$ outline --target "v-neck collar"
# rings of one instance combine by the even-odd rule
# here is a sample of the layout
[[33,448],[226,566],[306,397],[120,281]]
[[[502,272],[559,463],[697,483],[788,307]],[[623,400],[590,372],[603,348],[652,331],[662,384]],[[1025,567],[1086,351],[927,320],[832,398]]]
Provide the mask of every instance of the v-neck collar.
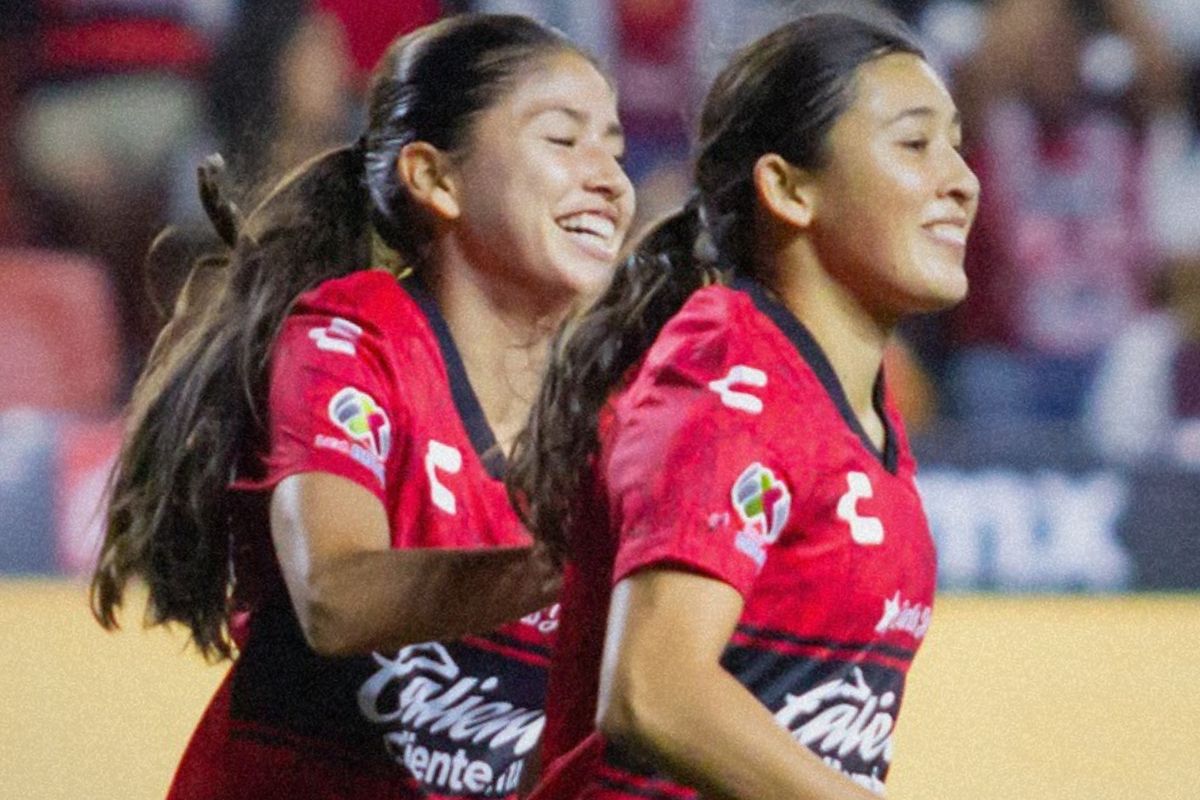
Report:
[[433,296],[417,276],[411,275],[401,280],[400,284],[418,305],[432,328],[447,371],[452,399],[474,450],[489,476],[500,481],[503,477],[508,463],[487,420],[477,396],[469,381],[461,356],[451,334],[449,327]]
[[851,408],[839,378],[821,347],[804,325],[780,302],[772,297],[757,280],[739,275],[732,281],[731,288],[747,294],[760,312],[767,316],[793,345],[800,356],[814,372],[838,410],[845,423],[857,436],[865,448],[881,462],[885,469],[894,474],[897,469],[898,458],[896,436],[885,409],[885,388],[882,368],[874,383],[872,402],[884,428],[884,446],[882,451],[872,442]]

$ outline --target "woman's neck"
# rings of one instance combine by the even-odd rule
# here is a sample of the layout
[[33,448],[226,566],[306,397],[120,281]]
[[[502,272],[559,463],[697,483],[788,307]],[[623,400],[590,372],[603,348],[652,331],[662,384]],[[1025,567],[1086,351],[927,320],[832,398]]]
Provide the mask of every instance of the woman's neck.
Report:
[[874,403],[876,382],[894,323],[880,321],[865,308],[860,301],[822,267],[807,247],[793,248],[780,255],[788,261],[768,266],[778,278],[769,282],[784,304],[806,327],[823,350],[837,376],[852,410],[871,440],[882,449],[885,428]]
[[529,303],[529,291],[512,285],[498,286],[471,269],[435,269],[429,287],[448,326],[472,387],[497,442],[506,454],[510,452],[514,439],[523,427],[539,387],[550,339],[569,309],[562,309],[556,314]]

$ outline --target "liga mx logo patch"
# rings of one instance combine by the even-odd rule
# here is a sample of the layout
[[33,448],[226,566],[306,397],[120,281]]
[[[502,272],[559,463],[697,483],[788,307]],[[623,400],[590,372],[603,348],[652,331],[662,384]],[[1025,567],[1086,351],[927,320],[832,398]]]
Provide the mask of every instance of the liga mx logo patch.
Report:
[[766,556],[765,547],[777,541],[790,513],[790,493],[785,483],[776,477],[772,470],[756,462],[746,468],[735,482],[731,492],[733,507],[743,523],[742,529],[737,533],[735,543],[739,550],[749,556],[761,567],[765,562]]
[[331,420],[354,440],[365,446],[381,461],[385,461],[390,450],[391,440],[391,425],[387,414],[371,396],[352,387],[344,387],[331,399],[328,409]]

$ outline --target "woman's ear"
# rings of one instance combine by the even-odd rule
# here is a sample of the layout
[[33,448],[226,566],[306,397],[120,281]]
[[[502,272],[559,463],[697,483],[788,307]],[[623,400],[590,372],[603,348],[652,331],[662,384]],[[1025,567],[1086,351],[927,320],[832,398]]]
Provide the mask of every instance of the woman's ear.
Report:
[[428,142],[418,141],[404,146],[400,151],[397,160],[397,177],[407,188],[412,198],[421,206],[442,219],[451,220],[458,218],[461,208],[458,198],[458,186],[451,169],[450,161],[444,153]]
[[761,206],[775,218],[784,223],[799,229],[806,229],[812,224],[816,194],[816,188],[809,172],[792,164],[777,153],[763,154],[756,162],[753,171],[753,179],[758,200]]

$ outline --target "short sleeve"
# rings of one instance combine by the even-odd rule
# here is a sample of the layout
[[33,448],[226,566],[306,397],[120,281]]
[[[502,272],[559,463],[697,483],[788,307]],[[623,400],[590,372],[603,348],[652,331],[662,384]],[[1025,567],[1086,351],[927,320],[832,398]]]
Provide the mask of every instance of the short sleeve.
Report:
[[715,340],[692,342],[660,364],[647,366],[615,407],[603,467],[611,515],[620,529],[613,580],[618,581],[643,567],[670,565],[720,579],[747,596],[788,518],[792,496],[765,432],[764,417],[770,410],[764,402],[769,376],[764,367],[733,351],[720,335]]
[[269,398],[270,447],[264,462],[266,476],[255,488],[271,487],[289,475],[313,471],[332,473],[361,484],[386,503],[387,466],[399,445],[397,431],[404,429],[387,348],[382,335],[365,320],[310,310],[290,315],[280,332],[273,354]]

